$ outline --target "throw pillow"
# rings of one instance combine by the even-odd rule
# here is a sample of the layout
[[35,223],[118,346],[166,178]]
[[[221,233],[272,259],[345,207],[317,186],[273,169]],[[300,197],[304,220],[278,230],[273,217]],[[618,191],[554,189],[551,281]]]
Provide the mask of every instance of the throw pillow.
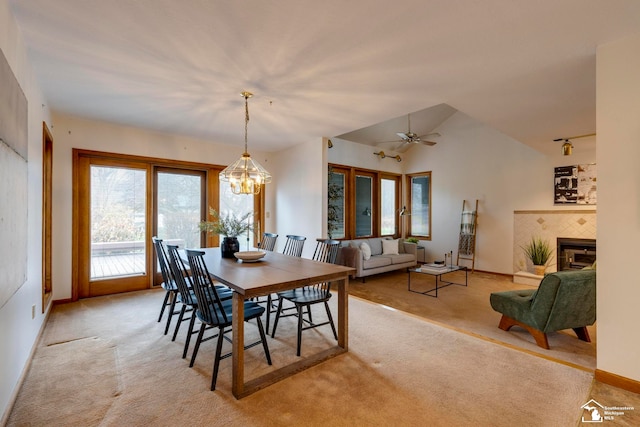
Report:
[[396,240],[382,240],[383,251],[383,255],[398,255],[399,253],[399,246],[398,239],[394,239]]
[[364,260],[369,260],[371,257],[371,249],[369,245],[365,242],[362,242],[360,246],[361,251],[363,252]]

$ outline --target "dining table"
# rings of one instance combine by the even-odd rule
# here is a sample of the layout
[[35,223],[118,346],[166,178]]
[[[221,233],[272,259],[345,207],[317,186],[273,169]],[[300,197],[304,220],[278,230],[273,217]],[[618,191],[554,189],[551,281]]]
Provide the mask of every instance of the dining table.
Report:
[[[353,268],[340,265],[319,262],[304,258],[290,256],[275,252],[265,251],[264,257],[255,262],[247,262],[232,258],[223,258],[219,247],[199,249],[204,252],[204,261],[210,275],[216,280],[233,290],[232,305],[232,392],[236,399],[240,399],[295,374],[348,351],[348,294],[349,276],[355,272]],[[337,333],[338,337],[336,345],[302,358],[292,363],[245,382],[244,373],[244,300],[323,282],[329,282],[337,288]]]

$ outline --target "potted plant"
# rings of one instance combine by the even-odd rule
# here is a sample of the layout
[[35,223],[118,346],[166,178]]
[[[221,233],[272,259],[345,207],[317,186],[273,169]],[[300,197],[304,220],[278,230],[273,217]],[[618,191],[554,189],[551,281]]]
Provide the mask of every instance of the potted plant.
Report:
[[553,251],[548,242],[539,237],[534,236],[528,244],[520,247],[524,250],[526,256],[530,259],[534,266],[535,275],[543,276],[551,256]]
[[243,233],[252,230],[250,219],[253,213],[249,212],[241,216],[236,216],[231,213],[225,215],[221,215],[214,209],[210,208],[211,221],[202,221],[199,225],[200,230],[206,232],[224,236],[220,246],[222,257],[227,258],[233,258],[235,252],[238,252],[240,248],[239,242],[237,237]]

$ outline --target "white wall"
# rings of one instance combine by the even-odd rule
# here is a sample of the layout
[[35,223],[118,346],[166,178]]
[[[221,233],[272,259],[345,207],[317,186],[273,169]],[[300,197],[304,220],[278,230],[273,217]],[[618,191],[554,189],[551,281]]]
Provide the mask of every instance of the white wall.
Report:
[[638,281],[638,244],[640,240],[640,168],[638,164],[640,157],[640,35],[600,46],[597,52],[597,118],[598,140],[597,160],[598,166],[598,228],[597,233],[598,257],[597,320],[598,324],[597,369],[640,381],[640,341],[637,329],[639,316],[637,306],[640,299],[640,287]]
[[[226,166],[239,158],[243,151],[244,145],[233,146],[218,144],[190,138],[154,132],[136,128],[122,126],[60,114],[54,114],[54,124],[52,131],[54,143],[53,252],[53,274],[54,300],[71,299],[72,196],[72,149],[74,148],[186,161],[199,162]],[[267,168],[273,174],[266,157],[259,152],[251,152],[252,156]],[[267,184],[267,192],[273,188]]]
[[270,156],[271,160],[270,166],[277,174],[273,182],[273,191],[275,191],[275,202],[269,209],[270,218],[275,220],[272,230],[264,230],[279,234],[276,250],[281,252],[284,246],[287,234],[300,235],[307,237],[302,256],[306,258],[311,258],[316,245],[316,238],[326,238],[326,192],[327,184],[326,161],[326,139],[319,138],[316,140],[303,143]]
[[[7,406],[13,398],[16,385],[29,359],[30,354],[47,314],[49,307],[42,308],[42,271],[41,267],[42,237],[42,121],[49,121],[49,115],[39,87],[34,77],[21,34],[11,14],[6,0],[0,0],[0,46],[27,99],[28,105],[28,205],[27,280],[0,309],[0,412],[4,418]],[[6,199],[6,195],[1,195],[0,203],[13,203]],[[35,305],[35,319],[31,317],[32,305]]]

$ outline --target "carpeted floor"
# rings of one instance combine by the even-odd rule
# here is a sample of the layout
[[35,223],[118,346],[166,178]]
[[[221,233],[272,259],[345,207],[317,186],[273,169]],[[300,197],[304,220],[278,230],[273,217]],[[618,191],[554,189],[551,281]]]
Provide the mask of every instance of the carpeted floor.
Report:
[[[528,285],[514,284],[510,277],[478,272],[468,273],[468,286],[449,286],[438,291],[438,298],[407,291],[407,272],[391,272],[366,278],[364,283],[359,279],[350,282],[350,294],[375,302],[393,307],[469,334],[473,334],[541,356],[575,365],[593,372],[596,367],[596,325],[588,327],[592,342],[588,343],[577,339],[576,335],[570,330],[548,334],[550,349],[546,350],[537,346],[533,337],[522,328],[514,327],[508,332],[498,329],[498,325],[501,315],[492,310],[489,301],[490,292],[518,289],[526,289]],[[434,286],[434,277],[426,275],[413,274],[411,288],[417,290],[428,290]],[[455,282],[465,283],[464,272],[456,272],[447,277]]]
[[[8,426],[173,426],[177,425],[208,426],[214,425],[247,426],[329,425],[334,426],[452,426],[578,426],[584,413],[582,405],[592,398],[607,406],[640,406],[638,396],[593,382],[592,372],[469,334],[352,296],[349,302],[349,352],[296,375],[239,401],[231,395],[231,359],[222,360],[216,392],[209,391],[214,342],[204,343],[193,368],[188,368],[188,362],[180,358],[184,341],[184,332],[173,342],[163,334],[164,324],[155,322],[163,295],[162,291],[150,290],[84,300],[54,307],[8,422]],[[274,367],[267,366],[260,346],[246,351],[246,376],[250,379],[295,360],[295,319],[281,320],[276,338],[269,341]],[[328,327],[304,332],[303,357],[327,346],[334,340]],[[607,422],[611,425],[634,425],[634,413]],[[256,334],[255,324],[246,326],[247,340]],[[352,289],[356,294],[360,285],[352,281]]]

